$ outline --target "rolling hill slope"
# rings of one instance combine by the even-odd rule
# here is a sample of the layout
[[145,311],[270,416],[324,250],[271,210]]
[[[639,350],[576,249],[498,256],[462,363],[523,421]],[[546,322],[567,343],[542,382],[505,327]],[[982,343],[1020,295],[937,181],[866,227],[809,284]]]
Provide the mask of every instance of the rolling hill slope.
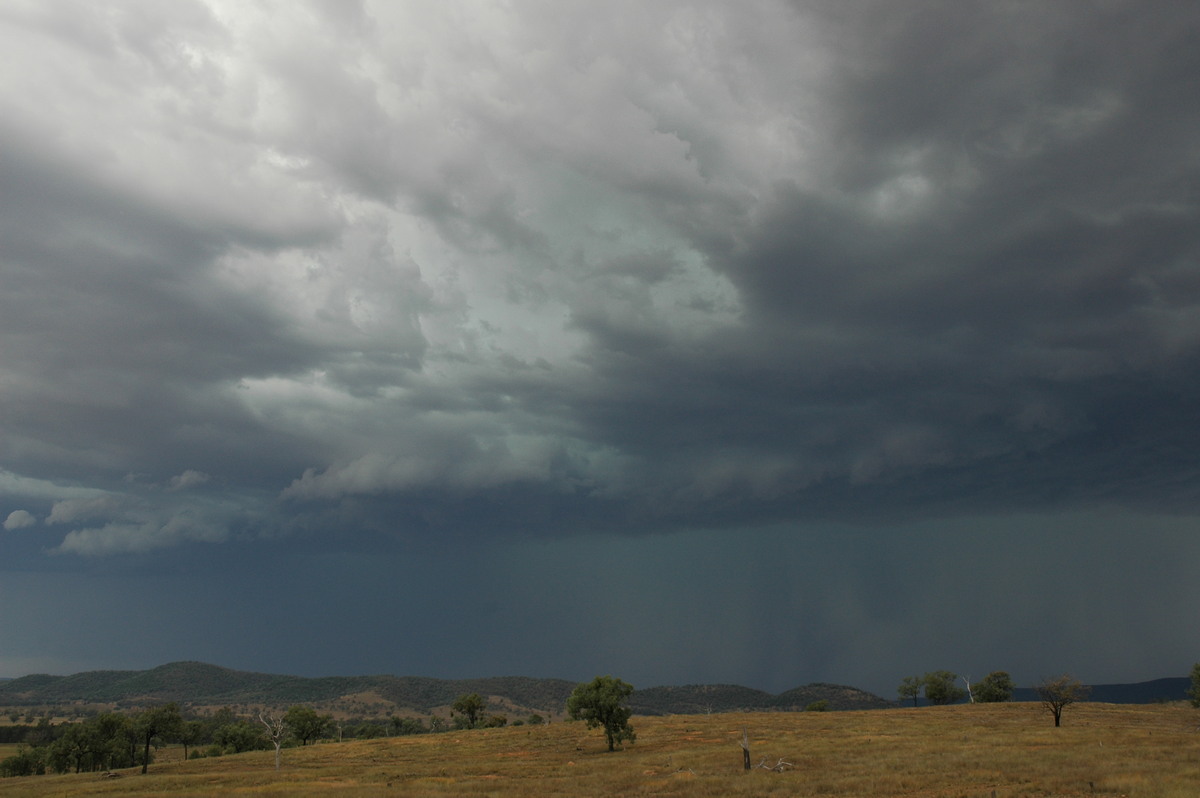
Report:
[[[425,677],[368,676],[311,678],[238,671],[200,662],[175,662],[144,671],[94,671],[65,676],[31,675],[0,683],[0,706],[26,706],[80,703],[138,706],[171,701],[194,706],[245,705],[284,706],[297,703],[317,704],[325,709],[356,707],[361,713],[385,715],[398,711],[431,712],[448,707],[461,694],[475,692],[487,698],[495,711],[560,713],[576,683],[564,680],[512,677],[448,680]],[[635,713],[656,715],[757,710],[801,710],[815,701],[826,700],[829,709],[860,709],[888,707],[890,702],[855,688],[817,683],[776,695],[735,685],[692,685],[680,687],[655,687],[635,691],[629,702]]]

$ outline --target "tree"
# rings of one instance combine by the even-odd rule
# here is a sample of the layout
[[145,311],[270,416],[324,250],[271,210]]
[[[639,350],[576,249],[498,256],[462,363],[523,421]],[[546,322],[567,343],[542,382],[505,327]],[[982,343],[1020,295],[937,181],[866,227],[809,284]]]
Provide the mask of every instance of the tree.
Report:
[[1071,704],[1085,699],[1090,692],[1089,688],[1083,685],[1076,679],[1067,674],[1051,679],[1044,679],[1035,689],[1043,706],[1053,714],[1055,726],[1060,727],[1063,710]]
[[259,713],[258,718],[265,728],[268,739],[273,743],[275,752],[275,770],[280,770],[280,750],[283,742],[288,732],[288,724],[285,717],[280,717],[276,715],[266,715]]
[[177,703],[172,702],[141,712],[134,721],[139,741],[144,742],[144,750],[141,773],[147,773],[150,757],[150,747],[155,738],[175,734],[181,729],[182,719]]
[[633,741],[637,737],[628,722],[632,711],[623,704],[633,691],[633,687],[621,680],[608,676],[597,676],[591,682],[579,684],[567,700],[567,714],[574,720],[585,720],[588,728],[603,727],[609,751],[614,751],[616,743],[626,740]]
[[989,674],[975,686],[974,696],[976,701],[982,703],[993,703],[1010,701],[1014,687],[1011,677],[1006,671],[996,671]]
[[956,685],[957,675],[952,672],[943,670],[926,673],[924,680],[925,697],[930,704],[941,705],[956,703],[965,697],[965,691]]
[[465,718],[466,727],[470,729],[474,728],[479,717],[486,708],[486,701],[476,693],[460,695],[452,706],[452,710]]
[[104,767],[111,769],[121,767],[130,767],[137,764],[137,751],[139,740],[138,730],[129,716],[113,712],[99,714],[83,723],[95,729],[96,746],[93,751],[97,769]]
[[216,729],[213,735],[213,741],[222,751],[230,753],[242,753],[263,747],[264,739],[260,730],[246,720],[242,719],[223,725]]
[[1200,707],[1200,662],[1196,662],[1193,666],[1190,677],[1191,681],[1191,686],[1187,693],[1193,707]]
[[87,723],[81,724],[69,724],[66,729],[49,747],[47,754],[47,762],[50,768],[58,773],[67,773],[73,769],[76,774],[88,770],[97,770],[100,766],[94,754],[99,745],[99,741],[95,726]]
[[46,758],[47,752],[45,748],[39,747],[28,748],[23,745],[19,745],[16,754],[0,761],[0,777],[8,777],[36,775],[44,775],[46,770]]
[[389,725],[392,733],[398,736],[421,734],[425,734],[428,730],[419,718],[405,717],[404,718],[394,716],[390,718]]
[[314,741],[326,733],[332,723],[332,717],[328,715],[320,715],[310,707],[299,705],[289,707],[283,719],[295,738],[300,741],[302,745],[307,745],[310,740]]
[[917,676],[909,676],[904,678],[898,688],[898,694],[901,699],[911,699],[915,708],[918,704],[918,698],[924,685],[924,678]]
[[184,760],[189,758],[189,746],[193,746],[199,743],[203,738],[205,729],[204,724],[197,720],[191,720],[183,723],[178,735],[178,739],[184,748]]

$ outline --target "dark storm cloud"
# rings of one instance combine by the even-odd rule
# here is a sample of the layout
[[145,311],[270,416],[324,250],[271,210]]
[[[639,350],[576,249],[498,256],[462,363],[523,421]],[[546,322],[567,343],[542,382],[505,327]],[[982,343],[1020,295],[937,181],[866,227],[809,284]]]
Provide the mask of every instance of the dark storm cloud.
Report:
[[[11,327],[34,330],[32,294],[56,271],[63,322],[18,359],[116,399],[70,412],[33,393],[59,420],[59,437],[97,435],[126,448],[135,423],[178,452],[172,471],[221,472],[220,450],[281,432],[301,447],[273,458],[272,474],[293,468],[282,512],[297,512],[294,498],[405,506],[454,526],[477,528],[471,513],[428,508],[479,506],[484,517],[543,502],[574,501],[578,518],[654,527],[892,511],[1011,502],[1019,506],[1154,495],[1153,474],[1129,487],[1115,466],[1125,448],[1157,452],[1174,440],[1194,389],[1195,322],[1195,112],[1176,88],[1197,58],[1183,45],[1193,22],[1174,6],[1019,9],[973,5],[812,5],[778,18],[807,49],[785,52],[760,20],[736,24],[709,8],[647,18],[688,46],[623,61],[592,39],[569,55],[557,40],[533,60],[515,55],[526,20],[496,18],[489,43],[469,57],[489,79],[459,78],[429,50],[364,66],[353,47],[382,48],[394,31],[378,20],[334,25],[344,37],[294,18],[277,31],[252,18],[242,29],[260,45],[256,77],[234,73],[216,53],[190,56],[194,70],[163,73],[164,54],[148,59],[158,80],[207,87],[214,105],[187,109],[187,118],[217,118],[223,95],[247,95],[263,121],[243,130],[281,171],[269,179],[335,187],[345,199],[278,224],[224,212],[186,182],[174,207],[153,205],[135,179],[117,186],[61,167],[28,144],[5,178],[23,189],[5,208],[13,246]],[[160,19],[147,34],[117,26],[112,48],[179,39],[178,26]],[[776,146],[744,149],[721,124],[739,110]],[[1176,459],[1161,458],[1161,501],[1186,502]],[[180,411],[208,432],[178,449]],[[553,172],[532,161],[531,134],[552,154]],[[222,46],[234,35],[212,20],[201,40]],[[404,213],[436,232],[403,237]],[[144,444],[119,466],[133,472],[151,453]],[[579,218],[564,217],[532,191],[548,192]],[[358,204],[394,200],[402,216]],[[573,79],[554,74],[555,59],[568,59]],[[594,130],[564,121],[582,109]],[[218,214],[202,226],[181,210]]]
[[[224,244],[219,233],[198,231],[155,210],[104,193],[94,182],[57,173],[55,167],[10,146],[13,159],[0,166],[0,181],[14,189],[0,200],[0,223],[3,227],[5,289],[0,299],[0,324],[4,337],[4,367],[9,373],[5,402],[10,465],[26,462],[72,479],[104,468],[120,474],[161,465],[164,456],[157,447],[170,446],[181,456],[205,457],[208,447],[242,448],[236,437],[253,433],[245,413],[211,387],[242,378],[294,371],[312,359],[312,347],[295,338],[286,321],[243,294],[224,289],[211,280],[213,254]],[[207,428],[204,439],[189,440],[189,429]]]
[[[1200,128],[1194,105],[1182,96],[1198,57],[1184,44],[1196,30],[1194,15],[1173,4],[1096,9],[1058,5],[1039,13],[971,4],[878,8],[833,6],[838,55],[825,86],[823,161],[815,180],[783,179],[762,200],[735,251],[710,250],[709,263],[736,286],[745,308],[740,324],[690,346],[590,315],[582,319],[610,393],[580,406],[611,441],[666,483],[703,484],[704,468],[729,463],[725,495],[739,503],[759,492],[834,512],[868,504],[874,512],[919,512],[922,505],[1038,506],[1108,498],[1188,508],[1194,497],[1189,416],[1196,406],[1196,200],[1197,158],[1190,132]],[[1132,482],[1122,466],[1129,457],[1151,471]],[[721,512],[723,498],[694,506],[698,516]],[[770,476],[756,483],[753,463]]]
[[[1183,3],[752,2],[732,13],[725,3],[309,4],[11,3],[0,19],[0,407],[0,549],[12,571],[90,569],[97,555],[130,554],[126,575],[187,563],[242,584],[223,558],[247,556],[277,575],[330,569],[349,584],[380,558],[427,576],[450,556],[540,557],[573,572],[618,534],[622,555],[700,568],[733,561],[745,541],[816,547],[824,561],[852,563],[853,575],[801,589],[783,566],[766,574],[761,600],[791,602],[810,630],[775,655],[713,656],[709,676],[761,675],[795,655],[823,673],[897,642],[891,605],[929,612],[930,569],[908,580],[866,550],[883,545],[894,558],[937,555],[953,521],[998,535],[1005,514],[1024,513],[1043,532],[1060,523],[1082,541],[1084,520],[1109,507],[1129,524],[1098,525],[1089,540],[1104,553],[1140,520],[1164,531],[1159,551],[1178,550],[1177,528],[1154,513],[1195,514],[1200,383],[1200,111],[1193,99],[1198,15]],[[548,585],[504,585],[526,603],[495,609],[510,627],[554,597]],[[651,652],[682,638],[680,616],[658,597],[663,612],[639,642]],[[731,575],[723,596],[762,576],[751,569]],[[995,569],[979,575],[992,599],[1006,592]],[[630,580],[630,601],[645,600],[654,580]],[[1078,595],[1093,596],[1082,570],[1068,580]],[[947,570],[988,547],[981,536]],[[615,614],[594,619],[624,641]]]

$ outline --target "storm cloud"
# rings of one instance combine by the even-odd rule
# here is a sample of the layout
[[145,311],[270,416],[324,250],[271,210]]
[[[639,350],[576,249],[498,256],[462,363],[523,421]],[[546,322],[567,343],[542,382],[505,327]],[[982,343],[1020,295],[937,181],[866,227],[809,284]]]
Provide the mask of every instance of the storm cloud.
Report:
[[[284,585],[320,571],[330,601],[313,623],[353,629],[342,650],[362,644],[353,613],[392,618],[384,563],[411,580],[395,600],[450,593],[436,617],[490,641],[481,649],[462,649],[434,633],[434,621],[405,633],[424,652],[370,656],[269,655],[253,642],[270,624],[266,613],[227,643],[140,642],[127,656],[96,642],[50,653],[23,629],[1,669],[155,665],[172,657],[275,670],[593,675],[573,629],[582,616],[625,654],[597,665],[663,683],[706,679],[785,689],[806,680],[858,681],[888,691],[905,668],[1008,668],[1026,681],[1070,667],[1097,681],[1183,674],[1196,636],[1141,640],[1138,654],[1109,659],[1085,634],[1040,659],[1030,646],[1062,627],[1159,611],[1181,582],[1158,582],[1157,563],[1192,551],[1200,430],[1200,14],[1183,3],[763,2],[728,3],[13,2],[0,9],[0,567],[16,582],[42,574],[65,590],[113,596],[119,584],[185,572],[216,612],[261,599],[248,559]],[[627,598],[605,609],[585,602],[583,586],[550,573],[623,552],[638,580],[599,575],[591,601],[615,578]],[[1043,557],[1062,546],[1066,573],[1028,585],[1016,544]],[[781,646],[770,624],[744,620],[773,606],[795,614],[796,638]],[[986,640],[959,633],[996,601],[1014,607]],[[660,608],[643,629],[624,629],[625,603]],[[697,638],[684,610],[724,598]],[[713,634],[739,641],[736,657],[699,654]],[[900,656],[914,633],[937,662]],[[32,619],[70,611],[29,599]],[[1088,574],[1109,576],[1124,588],[1097,592]],[[365,585],[360,607],[338,596],[347,585]],[[833,569],[805,586],[790,569]],[[485,562],[539,586],[499,580]]]

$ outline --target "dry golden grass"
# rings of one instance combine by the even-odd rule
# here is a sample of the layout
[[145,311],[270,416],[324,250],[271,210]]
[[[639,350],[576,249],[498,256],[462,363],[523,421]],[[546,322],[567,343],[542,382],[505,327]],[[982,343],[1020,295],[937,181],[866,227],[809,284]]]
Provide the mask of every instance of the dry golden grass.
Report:
[[[622,752],[606,753],[601,732],[565,723],[314,746],[283,751],[283,769],[273,770],[273,752],[154,765],[145,777],[132,770],[113,780],[94,774],[0,780],[0,796],[24,797],[113,795],[130,796],[406,796],[520,798],[535,796],[905,796],[916,798],[1014,798],[1018,796],[1152,796],[1179,798],[1200,795],[1200,714],[1181,705],[1124,706],[1085,704],[1069,707],[1060,729],[1036,703],[830,713],[765,713],[633,719],[639,740]],[[753,762],[786,760],[795,766],[785,772],[742,771],[741,728],[749,730]]]

